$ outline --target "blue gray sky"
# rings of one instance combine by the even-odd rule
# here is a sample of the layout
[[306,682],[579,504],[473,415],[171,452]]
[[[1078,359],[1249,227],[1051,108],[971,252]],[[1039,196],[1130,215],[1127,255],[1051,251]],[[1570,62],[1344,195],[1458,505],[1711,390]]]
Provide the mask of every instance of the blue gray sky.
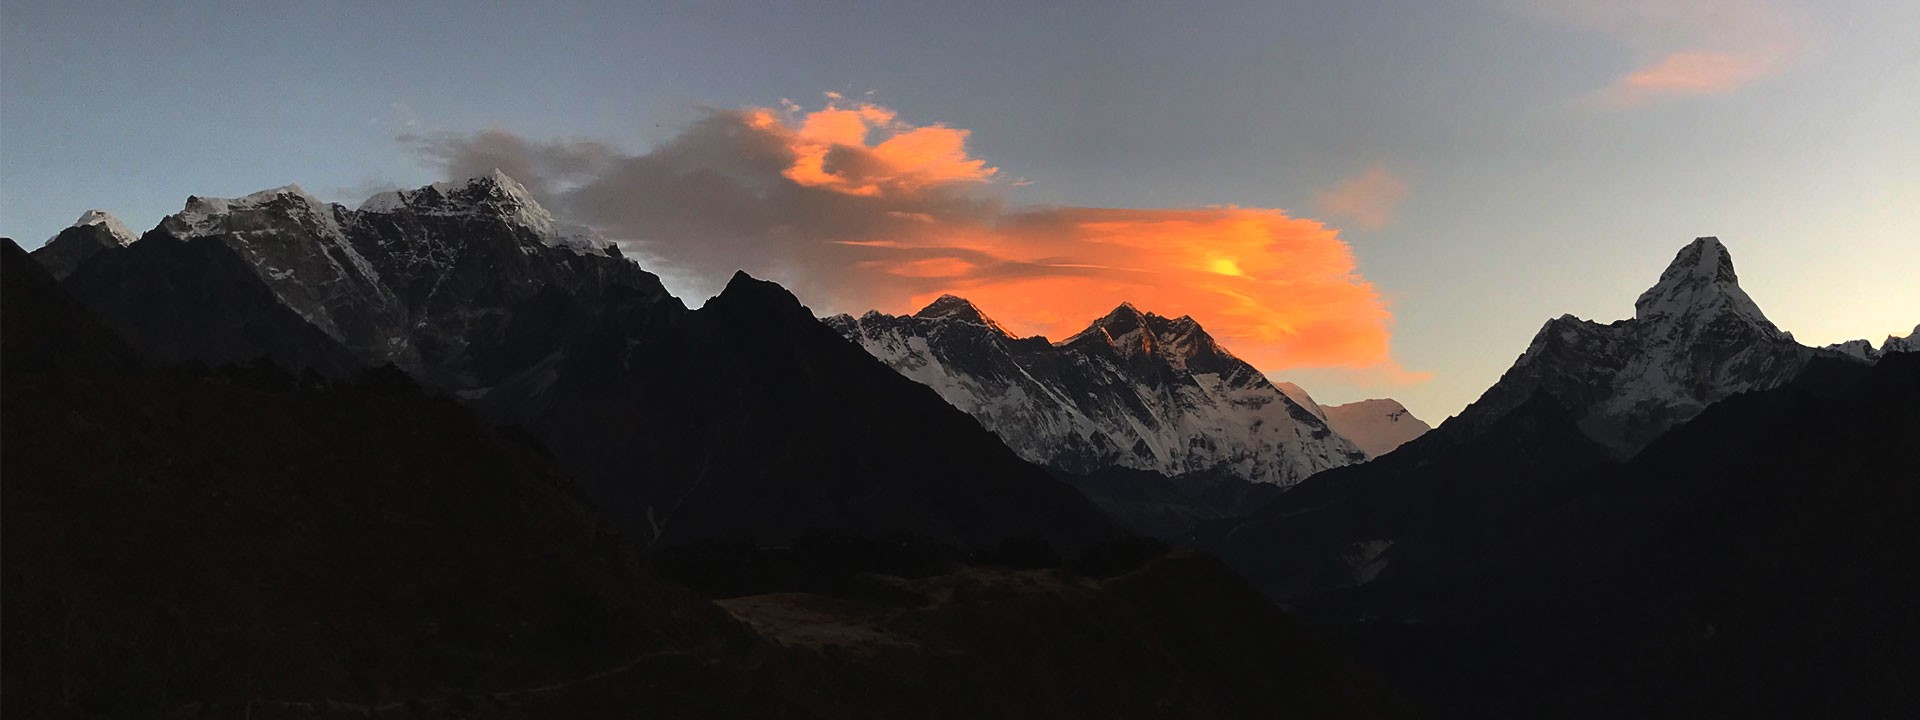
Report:
[[[616,162],[643,162],[719,115],[767,107],[804,140],[804,121],[821,108],[887,110],[875,137],[931,127],[964,130],[964,159],[993,170],[966,191],[997,209],[965,215],[966,229],[1112,217],[1092,210],[1269,209],[1324,224],[1351,251],[1354,270],[1390,316],[1391,362],[1355,364],[1227,344],[1330,403],[1392,395],[1432,422],[1458,411],[1506,369],[1545,319],[1567,313],[1602,321],[1630,316],[1633,300],[1691,237],[1717,234],[1734,253],[1744,286],[1775,322],[1810,344],[1907,333],[1920,318],[1920,40],[1920,3],[1733,0],[1692,3],[1593,0],[1273,3],[718,3],[54,2],[0,1],[0,232],[32,248],[91,208],[107,208],[140,230],[179,209],[188,194],[235,196],[296,181],[323,198],[354,204],[375,190],[433,182],[473,161],[480,132],[520,140],[540,150],[599,148]],[[891,296],[833,293],[829,270],[809,265],[791,280],[817,311],[901,310],[930,286],[922,282]],[[672,238],[651,238],[664,275],[693,302],[713,288],[716,258],[677,263]],[[601,224],[577,186],[616,196],[626,185],[535,176],[577,220]],[[1201,312],[1140,304],[1165,315]]]

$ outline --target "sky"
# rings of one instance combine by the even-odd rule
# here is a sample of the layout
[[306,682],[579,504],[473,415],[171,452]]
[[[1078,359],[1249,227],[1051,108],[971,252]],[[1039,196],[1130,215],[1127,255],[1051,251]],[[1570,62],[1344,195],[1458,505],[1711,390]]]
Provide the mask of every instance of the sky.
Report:
[[371,193],[499,167],[528,185],[561,217],[599,227],[696,305],[738,266],[790,285],[816,312],[907,311],[945,290],[968,296],[1009,329],[1058,338],[1122,301],[1171,317],[1190,313],[1235,353],[1328,403],[1392,396],[1432,423],[1457,412],[1493,382],[1551,316],[1620,320],[1681,246],[1703,234],[1726,241],[1746,289],[1776,323],[1810,345],[1909,333],[1920,318],[1920,60],[1920,2],[1600,0],[1280,3],[405,3],[109,2],[0,0],[0,232],[33,248],[90,208],[109,209],[139,230],[180,209],[187,194],[230,197],[290,183],[351,207]]

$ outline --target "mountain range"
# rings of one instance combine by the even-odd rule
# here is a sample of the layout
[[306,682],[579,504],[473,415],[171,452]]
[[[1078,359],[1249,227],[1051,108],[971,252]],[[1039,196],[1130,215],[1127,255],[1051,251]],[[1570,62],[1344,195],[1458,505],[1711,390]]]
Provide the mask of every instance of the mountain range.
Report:
[[[719,716],[1403,717],[1402,692],[1430,717],[1896,716],[1916,703],[1910,518],[1919,511],[1910,450],[1920,431],[1920,335],[1809,348],[1773,324],[1741,287],[1727,245],[1707,236],[1686,244],[1623,321],[1552,318],[1481,398],[1433,430],[1390,399],[1327,407],[1233,356],[1190,317],[1165,317],[1124,303],[1069,338],[1017,337],[967,300],[948,294],[914,314],[819,317],[781,286],[740,273],[702,307],[690,308],[612,244],[551,214],[499,172],[332,205],[292,185],[232,199],[196,197],[141,236],[94,210],[32,254],[4,245],[5,556],[5,707],[85,716],[382,714],[525,717],[649,713]],[[1196,547],[1223,563],[1130,534]]]
[[[966,299],[946,294],[909,317],[872,313],[827,317],[825,322],[902,374],[934,389],[947,401],[978,419],[1027,460],[1069,473],[1084,474],[1119,468],[1152,471],[1171,477],[1210,472],[1250,482],[1289,486],[1325,469],[1354,463],[1387,451],[1427,428],[1392,401],[1324,410],[1295,385],[1289,392],[1220,345],[1192,317],[1167,318],[1124,303],[1072,336],[1054,343],[1043,337],[1016,337]],[[1342,430],[1365,438],[1371,451],[1350,440]]]
[[1876,359],[1799,345],[1769,322],[1739,286],[1725,246],[1702,237],[1681,250],[1629,319],[1604,325],[1566,317],[1550,320],[1512,368],[1465,412],[1381,459],[1319,474],[1248,515],[1203,526],[1195,538],[1272,596],[1340,637],[1436,717],[1888,716],[1913,698],[1902,678],[1920,669],[1920,656],[1874,639],[1876,631],[1910,638],[1903,615],[1885,602],[1916,586],[1905,559],[1915,546],[1899,518],[1920,510],[1907,451],[1920,428],[1920,356],[1896,350]]
[[[1107,550],[1098,562],[1040,567],[1009,553],[997,565],[937,543],[808,535],[783,548],[746,547],[761,568],[798,578],[737,593],[703,594],[666,577],[658,553],[643,556],[530,434],[488,422],[462,403],[386,365],[331,378],[256,363],[197,369],[143,354],[76,299],[10,239],[0,243],[0,404],[4,409],[0,559],[0,709],[10,717],[362,718],[367,717],[678,717],[763,718],[1269,716],[1274,708],[1325,718],[1409,717],[1401,701],[1211,559],[1147,548]],[[730,570],[699,545],[682,545],[707,577]]]
[[61,235],[33,256],[54,269],[81,259],[61,284],[142,352],[162,362],[214,366],[263,360],[292,371],[342,378],[363,368],[392,365],[432,387],[464,399],[493,419],[532,431],[603,512],[633,536],[664,544],[719,538],[778,542],[812,529],[874,535],[908,531],[972,547],[1032,536],[1071,549],[1117,537],[1119,530],[1078,492],[1022,461],[971,419],[838,338],[783,288],[741,274],[703,308],[690,309],[667,293],[657,278],[587,231],[558,223],[517,182],[498,174],[373,196],[355,210],[319,201],[294,185],[232,199],[194,197],[134,243],[98,242],[105,220]]

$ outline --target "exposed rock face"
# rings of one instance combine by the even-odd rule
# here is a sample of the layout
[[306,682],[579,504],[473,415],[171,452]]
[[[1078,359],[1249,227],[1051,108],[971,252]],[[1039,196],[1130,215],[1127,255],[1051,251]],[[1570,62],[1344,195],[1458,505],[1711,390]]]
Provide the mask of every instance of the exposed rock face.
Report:
[[1622,456],[1631,454],[1665,431],[1693,417],[1710,404],[1740,392],[1776,387],[1795,377],[1815,355],[1848,356],[1844,353],[1805,347],[1772,324],[1739,285],[1730,254],[1718,238],[1702,237],[1682,248],[1654,286],[1638,297],[1635,318],[1602,325],[1568,315],[1549,321],[1504,376],[1457,418],[1465,430],[1484,428],[1538,392],[1545,392],[1572,413],[1584,433]]
[[904,375],[931,387],[949,402],[977,418],[1028,460],[1069,472],[1086,474],[1112,468],[1150,470],[1170,476],[1216,472],[1255,482],[1289,486],[1321,470],[1363,460],[1365,453],[1329,428],[1322,416],[1295,401],[1257,370],[1218,345],[1191,317],[1169,319],[1123,304],[1076,335],[1055,344],[1042,337],[1015,338],[968,301],[949,294],[909,317],[873,313],[830,317],[825,322]]

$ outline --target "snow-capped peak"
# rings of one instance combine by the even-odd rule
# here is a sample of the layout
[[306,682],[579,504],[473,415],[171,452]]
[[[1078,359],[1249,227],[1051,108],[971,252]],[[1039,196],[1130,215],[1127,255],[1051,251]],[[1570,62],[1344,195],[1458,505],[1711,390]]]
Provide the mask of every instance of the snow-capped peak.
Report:
[[509,224],[531,230],[545,245],[598,254],[613,245],[585,226],[560,222],[534,198],[526,188],[500,170],[496,169],[488,174],[463,180],[434,183],[418,189],[388,191],[375,194],[361,203],[357,211],[371,213],[391,213],[403,211],[437,215],[492,215]]
[[229,218],[237,213],[258,209],[277,203],[283,203],[300,216],[335,235],[340,233],[333,205],[317,199],[296,183],[261,191],[238,198],[216,198],[190,195],[181,211],[162,220],[177,235],[183,238],[213,234],[221,231]]
[[1431,429],[1426,423],[1413,415],[1399,402],[1390,398],[1365,400],[1347,404],[1323,407],[1326,420],[1335,432],[1352,441],[1370,456],[1375,457],[1386,454]]
[[1884,341],[1878,352],[1883,356],[1890,353],[1899,352],[1920,352],[1920,325],[1916,325],[1911,333],[1905,337],[1900,337],[1889,335]]
[[1120,466],[1175,475],[1214,471],[1256,482],[1290,485],[1318,471],[1364,459],[1362,450],[1330,429],[1325,419],[1287,398],[1260,371],[1228,354],[1190,317],[1167,319],[1124,303],[1068,340],[1054,344],[1043,338],[1017,339],[972,318],[985,316],[961,297],[943,296],[912,317],[870,312],[858,318],[843,314],[824,319],[827,324],[905,376],[927,386],[1001,436],[1017,452],[1032,461],[1079,474]]
[[1584,434],[1625,458],[1668,430],[1691,419],[1707,406],[1738,393],[1776,387],[1793,379],[1816,354],[1861,357],[1866,343],[1818,350],[1803,346],[1771,323],[1739,285],[1729,251],[1716,237],[1700,237],[1683,247],[1653,286],[1637,298],[1635,318],[1603,324],[1567,315],[1548,321],[1513,366],[1456,420],[1468,433],[1481,431],[1543,391],[1575,417]]
[[1230,365],[1241,364],[1232,354],[1222,347],[1189,315],[1171,319],[1149,312],[1143,312],[1130,303],[1123,303],[1085,329],[1054,345],[1062,347],[1098,344],[1109,346],[1122,357],[1157,356],[1178,370],[1185,371],[1190,363],[1199,362],[1210,370],[1224,363]]
[[1904,352],[1920,352],[1920,324],[1908,336],[1902,337],[1889,334],[1877,349],[1870,340],[1856,339],[1824,346],[1821,350],[1842,355],[1870,363],[1878,363],[1886,354]]
[[1655,285],[1639,296],[1635,304],[1636,320],[1679,324],[1697,329],[1728,313],[1753,325],[1767,336],[1781,338],[1786,335],[1768,320],[1753,300],[1740,288],[1730,253],[1717,237],[1700,237],[1680,250]]
[[106,230],[119,245],[124,246],[131,244],[138,239],[138,235],[134,233],[119,219],[107,211],[96,209],[86,210],[70,227],[99,226]]
[[489,202],[529,209],[542,213],[546,211],[532,197],[525,187],[496,168],[487,174],[460,180],[437,182],[424,187],[408,190],[394,190],[377,193],[364,200],[357,209],[363,212],[390,212],[420,205],[438,207],[450,203],[468,205]]
[[1009,336],[1013,336],[970,301],[952,294],[944,294],[913,315],[913,317],[928,320],[952,320],[980,325]]
[[[1123,338],[1142,329],[1144,325],[1144,315],[1129,302],[1123,302],[1108,314],[1094,321],[1085,329],[1056,344],[1063,346],[1075,344],[1085,338],[1097,338],[1106,343],[1120,347]],[[1148,345],[1144,349],[1150,350],[1152,346]]]
[[[1840,343],[1830,344],[1821,349],[1841,354],[1861,360],[1872,362],[1878,359],[1880,353],[1874,347],[1871,342],[1864,339],[1856,339]],[[1894,340],[1890,336],[1889,341]]]

